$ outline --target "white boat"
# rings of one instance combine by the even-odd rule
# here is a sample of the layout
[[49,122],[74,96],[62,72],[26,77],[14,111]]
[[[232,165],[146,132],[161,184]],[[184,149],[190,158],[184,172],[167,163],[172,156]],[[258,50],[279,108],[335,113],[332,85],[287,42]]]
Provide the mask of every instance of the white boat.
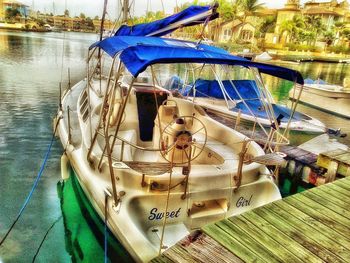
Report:
[[272,58],[269,54],[268,52],[264,52],[260,54],[256,56],[255,55],[254,61],[258,61],[265,62],[272,60]]
[[[225,118],[234,120],[251,127],[257,128],[264,131],[267,137],[269,132],[266,129],[278,123],[279,128],[283,130],[288,130],[289,137],[291,144],[300,144],[328,131],[324,124],[316,119],[300,112],[295,111],[296,103],[292,108],[274,103],[271,94],[265,86],[259,72],[252,67],[257,67],[260,71],[273,76],[292,81],[294,79],[301,84],[303,83],[302,77],[295,71],[283,67],[259,63],[255,62],[251,62],[251,67],[246,67],[239,64],[231,68],[231,80],[227,75],[227,70],[224,66],[219,74],[215,74],[214,78],[198,79],[189,84],[185,81],[189,78],[192,78],[190,68],[189,73],[185,72],[184,77],[174,76],[173,80],[166,87],[171,90],[178,89],[183,96],[193,101],[211,113],[219,115]],[[210,64],[207,66],[210,71]],[[244,63],[249,63],[246,59]]]
[[[328,84],[323,81],[314,81],[307,79],[303,86],[295,86],[289,93],[289,97],[294,100],[299,97],[299,101],[302,103],[315,108],[322,111],[342,117],[348,119],[350,118],[350,88],[347,88],[346,79],[344,81],[344,86]],[[299,96],[299,92],[301,92],[300,97]]]
[[[238,214],[281,198],[278,188],[265,164],[279,165],[285,162],[280,155],[271,153],[266,155],[262,148],[256,143],[242,134],[219,123],[208,116],[204,110],[190,101],[175,97],[161,85],[159,79],[165,75],[166,70],[178,64],[185,65],[225,65],[230,66],[241,62],[221,49],[197,43],[152,37],[112,36],[98,42],[89,47],[87,77],[65,92],[56,120],[58,134],[75,175],[90,202],[101,218],[107,221],[108,227],[137,262],[147,262],[184,237],[191,231],[211,222]],[[68,177],[63,164],[63,178]],[[102,57],[96,57],[96,53],[101,53]]]

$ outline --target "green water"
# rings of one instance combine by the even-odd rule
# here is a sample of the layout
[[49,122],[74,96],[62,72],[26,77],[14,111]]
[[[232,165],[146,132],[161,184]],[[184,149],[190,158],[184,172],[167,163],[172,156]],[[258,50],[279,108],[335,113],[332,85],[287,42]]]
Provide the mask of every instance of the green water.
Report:
[[[0,31],[0,237],[2,237],[16,216],[28,193],[38,172],[51,138],[51,124],[57,108],[59,92],[58,88],[59,82],[63,80],[63,88],[67,86],[67,71],[70,67],[71,77],[71,82],[75,83],[84,77],[86,62],[87,47],[97,39],[97,35],[76,33],[27,33]],[[63,218],[58,221],[49,233],[37,257],[36,262],[71,262],[73,253],[77,260],[82,255],[78,250],[86,245],[89,251],[93,251],[92,256],[84,256],[84,262],[100,262],[103,257],[103,250],[101,244],[101,231],[95,227],[91,227],[91,222],[86,220],[86,212],[76,213],[81,208],[78,203],[72,203],[70,208],[61,210],[60,198],[57,193],[57,184],[60,179],[60,158],[62,151],[60,144],[55,142],[42,178],[26,210],[0,250],[0,262],[31,262],[46,232],[54,222],[64,214]],[[343,78],[350,75],[350,64],[305,63],[292,67],[300,69],[304,76],[315,78],[320,77],[332,83],[341,84]],[[303,107],[299,109],[320,119],[330,126],[339,127],[350,132],[350,126],[349,121]],[[290,85],[272,78],[267,78],[266,82],[276,100],[286,103]],[[84,235],[84,245],[72,241],[70,246],[67,245],[69,231],[77,231],[74,235]],[[71,211],[76,221],[81,223],[69,228],[78,230],[68,230],[65,221],[68,217],[66,211]],[[129,260],[127,256],[121,257],[124,252],[120,249],[117,253],[122,259]],[[71,247],[79,249],[72,253]]]
[[[70,255],[73,262],[104,262],[104,223],[94,209],[85,195],[76,178],[74,171],[71,170],[69,179],[65,181],[60,181],[57,185],[65,229],[65,238],[66,250]],[[121,245],[108,230],[108,245],[107,250],[108,262],[132,262],[131,258]]]

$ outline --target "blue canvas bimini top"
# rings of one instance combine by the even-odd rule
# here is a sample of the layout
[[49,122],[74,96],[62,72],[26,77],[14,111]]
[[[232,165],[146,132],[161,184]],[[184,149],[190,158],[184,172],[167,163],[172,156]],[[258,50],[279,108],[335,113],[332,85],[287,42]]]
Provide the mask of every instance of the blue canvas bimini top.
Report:
[[89,48],[99,47],[113,57],[120,52],[120,58],[132,75],[136,77],[140,73],[144,71],[149,65],[163,63],[204,63],[211,64],[234,65],[257,68],[262,73],[268,74],[273,76],[302,84],[304,83],[302,76],[298,71],[293,70],[278,66],[254,62],[248,60],[241,57],[231,55],[225,50],[212,46],[201,44],[197,45],[196,43],[171,39],[150,37],[114,36],[95,43]]

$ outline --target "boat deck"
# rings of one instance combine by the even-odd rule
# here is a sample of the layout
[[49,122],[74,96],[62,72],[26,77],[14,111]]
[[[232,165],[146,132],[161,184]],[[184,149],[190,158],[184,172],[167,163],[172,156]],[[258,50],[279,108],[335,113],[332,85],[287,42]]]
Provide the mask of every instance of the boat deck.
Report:
[[348,177],[283,199],[239,215],[206,226],[188,236],[166,251],[159,257],[155,258],[150,262],[350,262],[350,213],[349,209],[350,197],[350,177]]

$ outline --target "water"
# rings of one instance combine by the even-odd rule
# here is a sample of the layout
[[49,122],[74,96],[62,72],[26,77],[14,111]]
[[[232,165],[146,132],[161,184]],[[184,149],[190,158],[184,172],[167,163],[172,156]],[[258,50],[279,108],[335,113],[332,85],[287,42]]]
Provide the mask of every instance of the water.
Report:
[[[51,138],[52,130],[52,119],[57,109],[59,93],[58,88],[59,82],[63,79],[63,87],[67,87],[67,71],[69,66],[71,74],[71,82],[75,83],[83,77],[85,73],[87,47],[98,38],[95,34],[72,33],[28,33],[0,31],[0,237],[2,237],[16,216],[28,193],[39,170]],[[60,144],[55,142],[42,178],[39,185],[22,217],[19,221],[0,250],[0,262],[30,262],[46,232],[53,222],[62,216],[59,198],[57,194],[56,186],[60,178],[60,158],[62,151]],[[61,218],[48,235],[38,255],[36,262],[66,262],[70,263],[71,259],[65,238],[68,236]],[[304,63],[293,67],[302,71],[304,77],[320,78],[335,84],[341,84],[344,77],[350,77],[350,64]],[[330,127],[340,127],[345,131],[350,132],[350,122],[306,107],[300,107],[300,110],[310,114],[323,121]],[[275,99],[284,103],[288,100],[288,92],[291,86],[285,82],[279,82],[272,78],[267,78],[266,83],[270,88]],[[100,248],[96,248],[97,253],[102,253]],[[350,144],[347,137],[345,142]],[[100,245],[95,243],[96,247]]]
[[[68,66],[70,69],[73,83],[79,80],[85,73],[86,49],[98,36],[91,34],[63,33],[25,33],[0,31],[0,201],[0,234],[1,238],[17,215],[28,193],[39,170],[50,141],[52,132],[52,119],[57,109],[59,93],[58,88],[61,77],[61,72],[64,72],[63,80],[67,80]],[[57,140],[54,145],[44,173],[39,185],[22,217],[0,249],[0,262],[31,262],[36,251],[47,230],[55,220],[61,216],[60,204],[55,186],[60,178],[60,158],[62,150]],[[36,262],[47,262],[47,258],[52,258],[56,262],[69,262],[70,258],[65,248],[63,220],[60,220],[51,231],[38,256]],[[62,85],[66,87],[67,81]]]
[[[342,63],[330,63],[308,62],[297,64],[280,65],[300,71],[304,78],[310,78],[314,80],[321,79],[331,84],[343,85],[343,80],[346,78],[350,78],[350,64]],[[341,142],[350,146],[350,121],[340,117],[335,116],[301,104],[298,104],[297,111],[305,113],[323,122],[327,127],[336,129],[340,128],[343,133],[349,134],[349,136],[342,138],[336,138]],[[292,88],[293,84],[291,82],[280,80],[276,78],[268,76],[264,76],[265,83],[270,90],[275,100],[282,104],[290,105],[289,102],[288,91]]]

